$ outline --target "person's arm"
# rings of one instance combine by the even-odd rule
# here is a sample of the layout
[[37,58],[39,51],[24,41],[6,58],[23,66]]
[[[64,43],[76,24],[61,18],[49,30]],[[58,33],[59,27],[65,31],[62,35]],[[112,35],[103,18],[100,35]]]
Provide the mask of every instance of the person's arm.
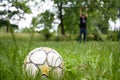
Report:
[[80,7],[80,18],[82,15],[82,9]]
[[86,9],[86,13],[85,16],[88,17],[87,11]]

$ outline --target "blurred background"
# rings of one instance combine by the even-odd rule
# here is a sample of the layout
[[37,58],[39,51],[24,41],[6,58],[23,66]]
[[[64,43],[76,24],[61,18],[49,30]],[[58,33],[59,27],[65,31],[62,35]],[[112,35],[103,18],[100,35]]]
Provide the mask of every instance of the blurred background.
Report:
[[0,0],[0,34],[5,34],[10,32],[11,31],[17,34],[18,33],[24,34],[35,33],[40,40],[46,39],[47,40],[78,40],[79,32],[79,11],[81,7],[84,13],[86,10],[88,15],[87,32],[87,40],[89,41],[93,40],[100,41],[109,40],[116,41],[120,40],[120,0],[74,0]]

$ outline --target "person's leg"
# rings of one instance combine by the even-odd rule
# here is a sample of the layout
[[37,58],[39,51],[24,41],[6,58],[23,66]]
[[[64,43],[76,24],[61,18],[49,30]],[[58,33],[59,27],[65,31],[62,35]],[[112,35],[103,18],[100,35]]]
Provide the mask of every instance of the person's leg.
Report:
[[83,32],[84,38],[84,43],[86,40],[86,30],[85,28]]
[[81,43],[82,35],[82,30],[80,28],[79,40]]

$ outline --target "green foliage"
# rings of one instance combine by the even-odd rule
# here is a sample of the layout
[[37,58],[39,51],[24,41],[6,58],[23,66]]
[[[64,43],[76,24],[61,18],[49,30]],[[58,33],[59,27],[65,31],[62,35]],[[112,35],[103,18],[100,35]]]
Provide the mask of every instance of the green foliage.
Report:
[[[1,30],[1,32],[9,32],[15,30],[13,29],[18,29],[18,26],[14,24],[10,24],[9,20],[0,19],[0,28],[4,30]],[[7,28],[4,28],[5,27]]]
[[61,35],[53,36],[50,38],[50,40],[55,41],[74,41],[78,39],[78,35],[74,35],[66,34],[65,36]]
[[115,31],[111,31],[109,32],[107,37],[108,39],[109,40],[114,41],[118,41],[119,39],[119,31],[117,30]]
[[41,19],[40,18],[39,23],[44,23],[45,29],[47,28],[50,29],[52,28],[52,23],[54,19],[54,14],[49,12],[50,11],[45,11],[47,12],[43,13],[40,15]]
[[[97,25],[101,31],[101,32],[106,34],[108,31],[108,20],[110,19],[114,21],[116,20],[118,14],[119,8],[120,10],[119,0],[82,0],[84,1],[76,0],[53,0],[55,9],[58,9],[57,14],[52,13],[48,10],[43,13],[38,15],[36,20],[35,21],[33,17],[33,21],[32,23],[34,27],[35,27],[40,24],[44,24],[45,27],[51,29],[52,27],[51,23],[52,24],[54,20],[54,18],[56,15],[58,19],[63,20],[60,22],[63,22],[63,27],[61,33],[65,31],[66,33],[73,34],[78,34],[79,30],[79,8],[82,8],[84,13],[86,10],[88,13],[88,22],[87,26],[90,33],[92,34],[92,33]],[[17,14],[19,15],[19,10],[23,10],[24,13],[29,13],[31,12],[29,7],[27,6],[26,5],[27,2],[29,2],[29,0],[25,0],[21,1],[16,0],[10,1],[8,0],[9,3],[8,4],[12,4],[12,6],[16,7],[17,11],[13,11],[9,10],[0,11],[0,15],[8,15],[8,20],[13,16]],[[0,5],[4,7],[7,5],[7,4],[4,5]],[[68,6],[66,8],[66,5],[70,5]],[[44,1],[46,0],[42,0],[40,1]],[[61,14],[62,16],[60,19]],[[22,19],[22,17],[19,18]],[[59,25],[60,27],[60,24]]]
[[[3,23],[1,24],[0,25],[0,27],[6,27],[6,32],[8,32],[9,28],[14,27],[12,28],[13,30],[15,26],[16,29],[18,26],[18,24],[13,25],[13,24],[10,23],[11,18],[16,15],[18,15],[19,17],[19,19],[14,19],[19,21],[25,17],[23,16],[21,16],[21,14],[30,13],[31,13],[31,11],[29,7],[27,5],[26,7],[26,2],[25,1],[21,1],[21,2],[14,0],[16,1],[12,1],[6,0],[9,2],[7,4],[3,3],[3,0],[0,2],[4,4],[1,4],[0,6],[4,8],[4,10],[1,10],[0,13],[0,23]],[[13,9],[13,7],[17,9],[15,10],[11,10],[12,7]],[[23,13],[21,13],[20,9],[21,11],[22,9]],[[7,6],[8,8],[9,9],[6,8]]]
[[66,8],[64,9],[66,12],[63,19],[64,20],[64,24],[66,33],[68,33],[72,35],[73,34],[75,34],[79,32],[79,18],[78,13],[75,13],[79,10],[74,8],[69,9],[71,8]]
[[[96,26],[99,27],[103,34],[104,33],[106,34],[108,30],[108,20],[111,19],[114,21],[117,19],[118,11],[120,9],[119,7],[120,5],[117,3],[120,1],[116,0],[112,1],[114,0],[82,0],[84,1],[76,0],[61,0],[63,1],[58,0],[54,0],[54,2],[57,6],[58,10],[58,13],[61,13],[60,12],[61,7],[63,11],[62,10],[62,14],[65,13],[63,16],[63,20],[64,24],[63,25],[65,28],[64,27],[65,31],[66,32],[72,34],[76,34],[78,32],[79,20],[79,8],[82,8],[84,13],[87,9],[88,15],[91,15],[88,18],[88,28],[90,31],[90,32],[94,31],[92,30],[95,29]],[[69,7],[63,7],[67,4],[70,3],[72,4],[69,4]],[[58,14],[58,18],[60,18],[60,14],[59,14]],[[92,27],[90,26],[94,26],[94,28]]]
[[26,6],[26,2],[24,1],[20,2],[13,2],[13,4],[18,10],[18,8],[22,10],[26,13],[31,13],[31,12],[30,8]]
[[20,31],[23,33],[32,33],[33,31],[33,27],[29,28],[24,28]]
[[7,26],[8,26],[8,25],[10,22],[8,20],[0,19],[0,27]]
[[49,30],[50,29],[45,29],[39,32],[45,37],[45,40],[49,40],[52,35]]

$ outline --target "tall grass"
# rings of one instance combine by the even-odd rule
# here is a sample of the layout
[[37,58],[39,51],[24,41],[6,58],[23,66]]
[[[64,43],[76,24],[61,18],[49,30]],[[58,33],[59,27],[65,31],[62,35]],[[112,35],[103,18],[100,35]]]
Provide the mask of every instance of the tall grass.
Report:
[[[63,58],[64,62],[64,76],[62,80],[118,80],[120,79],[119,74],[120,76],[120,44],[117,42],[112,42],[108,41],[104,42],[96,42],[92,41],[92,42],[81,43],[74,41],[57,41],[59,42],[53,41],[42,41],[38,39],[38,35],[35,34],[31,42],[31,35],[27,34],[14,34],[14,36],[10,34],[1,34],[0,37],[0,80],[33,80],[32,78],[24,74],[23,73],[22,67],[25,56],[27,55],[29,51],[37,47],[47,46],[55,49],[60,53]],[[39,80],[40,75],[39,77],[38,75],[35,80]]]

